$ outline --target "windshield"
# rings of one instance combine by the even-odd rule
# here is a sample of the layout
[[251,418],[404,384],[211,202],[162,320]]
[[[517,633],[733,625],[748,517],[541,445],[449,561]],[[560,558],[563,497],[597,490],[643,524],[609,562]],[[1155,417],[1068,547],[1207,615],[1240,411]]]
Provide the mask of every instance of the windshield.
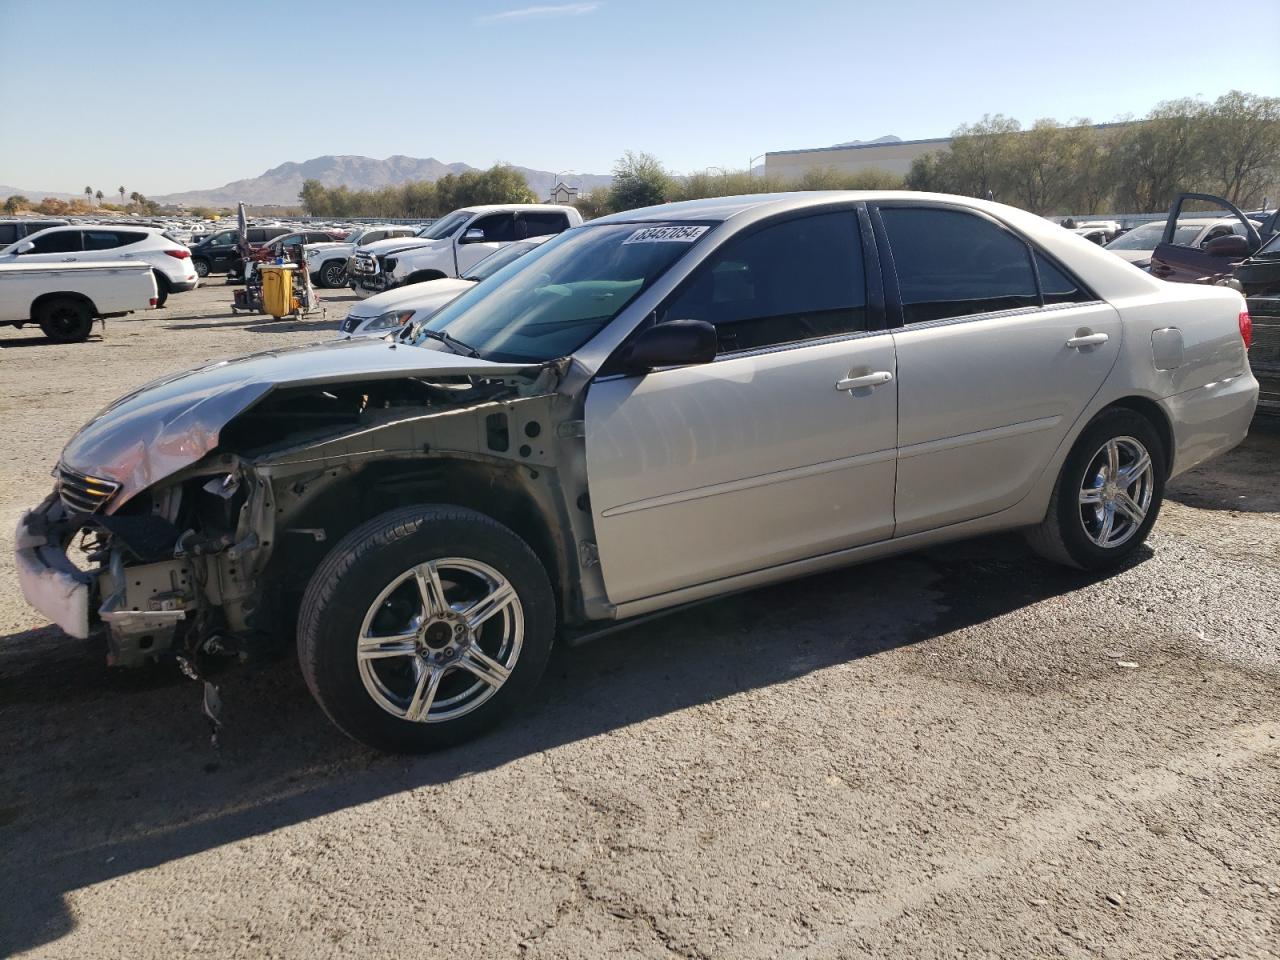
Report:
[[1280,232],[1276,232],[1257,252],[1255,256],[1263,255],[1274,256],[1280,253]]
[[424,229],[418,236],[423,239],[434,240],[442,239],[452,236],[466,222],[472,217],[471,213],[460,211],[455,211]]
[[539,245],[541,241],[535,240],[525,240],[509,244],[490,256],[482,260],[470,271],[464,275],[463,279],[478,281],[486,279],[507,265],[530,251]]
[[504,362],[543,362],[570,355],[584,345],[696,243],[710,227],[688,223],[640,225],[633,223],[579,227],[568,231],[503,268],[450,303],[424,324],[414,342],[419,344],[441,333],[459,348],[468,348],[481,358]]

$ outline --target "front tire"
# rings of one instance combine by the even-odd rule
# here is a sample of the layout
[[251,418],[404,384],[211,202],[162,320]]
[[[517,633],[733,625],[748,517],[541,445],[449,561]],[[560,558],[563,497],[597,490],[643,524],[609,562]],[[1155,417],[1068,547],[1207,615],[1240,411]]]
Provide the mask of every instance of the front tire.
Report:
[[515,533],[483,514],[455,506],[425,505],[390,511],[363,524],[338,543],[312,576],[303,599],[298,634],[299,657],[306,682],[325,713],[347,735],[374,748],[394,752],[419,753],[451,746],[477,736],[527,699],[543,673],[555,634],[555,605],[547,573],[533,551]]
[[1145,541],[1159,514],[1167,473],[1168,455],[1159,432],[1147,418],[1129,409],[1109,409],[1098,416],[1080,436],[1063,465],[1044,521],[1027,533],[1028,542],[1041,556],[1059,563],[1091,571],[1108,569],[1122,563]]
[[345,286],[347,278],[345,265],[341,261],[331,260],[323,265],[319,274],[321,286],[331,289],[336,289]]

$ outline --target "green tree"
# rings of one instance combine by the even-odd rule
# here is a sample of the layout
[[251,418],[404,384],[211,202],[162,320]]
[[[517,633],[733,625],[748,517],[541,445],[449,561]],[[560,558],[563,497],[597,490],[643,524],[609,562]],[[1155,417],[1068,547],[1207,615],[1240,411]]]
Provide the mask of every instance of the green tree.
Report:
[[1208,149],[1206,105],[1201,101],[1189,98],[1158,104],[1142,122],[1129,123],[1117,133],[1113,147],[1116,199],[1120,205],[1135,211],[1155,211],[1168,208],[1177,193],[1194,189],[1202,183]]
[[95,196],[97,202],[100,207],[102,203],[104,198],[104,192],[100,189],[96,191]]
[[311,216],[322,216],[331,215],[328,206],[328,194],[326,188],[317,179],[307,179],[303,183],[299,198],[307,214]]
[[1203,153],[1210,190],[1221,193],[1234,203],[1248,207],[1261,202],[1263,195],[1280,181],[1280,97],[1267,97],[1234,90],[1218,98],[1205,112],[1204,131],[1206,142],[1212,147]]
[[612,210],[621,211],[663,203],[675,192],[671,177],[657,158],[647,153],[627,151],[614,167],[609,203]]
[[26,197],[18,194],[14,194],[5,199],[4,208],[6,213],[12,215],[30,206],[30,200]]
[[117,188],[121,199],[121,203],[123,206],[125,199],[126,189],[124,186],[120,186]]

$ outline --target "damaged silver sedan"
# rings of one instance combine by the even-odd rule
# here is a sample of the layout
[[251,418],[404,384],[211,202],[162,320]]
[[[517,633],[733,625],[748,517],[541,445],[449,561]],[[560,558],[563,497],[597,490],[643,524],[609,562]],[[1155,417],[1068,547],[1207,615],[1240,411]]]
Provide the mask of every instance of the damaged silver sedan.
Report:
[[1143,542],[1157,516],[1165,480],[1242,440],[1258,394],[1242,345],[1247,315],[1232,291],[1165,285],[1036,216],[984,201],[919,194],[810,193],[697,201],[615,215],[566,232],[459,296],[406,341],[342,341],[220,362],[145,386],[112,404],[75,435],[60,457],[53,494],[19,523],[16,563],[25,597],[74,637],[105,633],[113,663],[267,654],[295,633],[303,675],[326,714],[347,734],[383,750],[420,751],[467,740],[525,699],[541,676],[555,637],[580,636],[694,601],[938,542],[1002,529],[1026,528],[1036,549],[1056,560],[1092,570],[1119,563]]

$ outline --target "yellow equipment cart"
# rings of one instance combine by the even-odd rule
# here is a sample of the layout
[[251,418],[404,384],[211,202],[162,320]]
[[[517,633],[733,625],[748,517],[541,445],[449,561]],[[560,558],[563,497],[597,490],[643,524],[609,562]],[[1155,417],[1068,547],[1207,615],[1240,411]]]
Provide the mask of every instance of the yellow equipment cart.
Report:
[[263,312],[267,313],[276,319],[297,314],[300,306],[300,302],[294,291],[294,265],[260,264],[257,269],[261,275]]

